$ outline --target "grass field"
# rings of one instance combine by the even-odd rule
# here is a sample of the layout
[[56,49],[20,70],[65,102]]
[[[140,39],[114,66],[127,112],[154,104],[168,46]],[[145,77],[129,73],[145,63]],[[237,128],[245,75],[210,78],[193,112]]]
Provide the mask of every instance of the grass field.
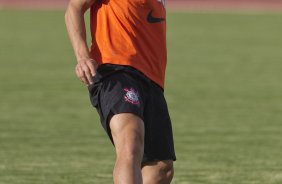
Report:
[[[168,20],[168,40],[169,60],[166,85],[166,94],[173,122],[178,160],[175,164],[176,172],[173,184],[282,184],[282,178],[282,67],[282,26],[281,22],[282,14],[242,14],[220,13],[170,13]],[[63,20],[63,12],[15,11],[0,11],[0,159],[0,184],[112,184],[111,172],[114,159],[113,148],[102,129],[95,110],[90,106],[87,91],[76,78],[73,71],[75,62],[65,31]]]

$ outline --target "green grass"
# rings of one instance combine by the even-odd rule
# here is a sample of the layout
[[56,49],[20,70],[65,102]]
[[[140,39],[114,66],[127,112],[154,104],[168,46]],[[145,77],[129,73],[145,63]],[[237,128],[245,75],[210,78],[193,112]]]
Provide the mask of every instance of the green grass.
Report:
[[[178,160],[175,164],[176,173],[173,184],[282,184],[282,87],[281,83],[282,75],[282,36],[282,14],[262,14],[170,13],[168,20],[168,40],[169,60],[166,85],[166,94],[174,124],[175,142]],[[0,162],[0,184],[112,184],[111,172],[114,160],[113,148],[100,125],[96,112],[90,105],[87,91],[76,78],[73,71],[75,62],[64,27],[63,12],[15,11],[0,11]]]

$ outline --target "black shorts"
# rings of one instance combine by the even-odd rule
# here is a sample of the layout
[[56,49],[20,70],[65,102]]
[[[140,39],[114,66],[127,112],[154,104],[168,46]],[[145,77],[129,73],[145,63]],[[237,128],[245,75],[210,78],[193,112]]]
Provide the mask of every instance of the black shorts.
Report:
[[113,142],[109,126],[109,121],[113,115],[124,113],[132,113],[140,117],[144,121],[145,127],[145,138],[143,163],[144,162],[163,160],[176,160],[171,122],[162,88],[142,74],[142,73],[131,67],[107,64],[99,66],[97,70],[97,74],[93,77],[94,83],[89,86],[90,99],[92,104],[98,111],[102,125],[113,143]]

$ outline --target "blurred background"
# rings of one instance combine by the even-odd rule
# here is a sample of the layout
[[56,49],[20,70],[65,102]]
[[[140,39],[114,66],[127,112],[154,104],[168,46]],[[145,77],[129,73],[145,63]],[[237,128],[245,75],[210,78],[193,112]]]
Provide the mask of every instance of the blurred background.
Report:
[[[199,11],[208,10],[272,10],[281,11],[281,4],[282,4],[281,0],[166,0],[167,6],[169,10],[201,10]],[[64,9],[69,1],[67,0],[36,0],[38,1],[32,0],[0,0],[0,8],[19,8],[32,9],[36,8],[43,9]]]
[[[178,159],[174,166],[176,171],[173,184],[282,184],[282,178],[282,71],[282,12],[282,0],[169,0],[167,4],[168,14],[167,18],[168,62],[165,91],[173,123],[175,142]],[[75,59],[65,30],[64,16],[67,0],[0,0],[0,184],[104,184],[113,183],[111,174],[114,161],[114,150],[100,124],[96,111],[90,104],[87,90],[76,78],[74,74]],[[89,14],[84,17],[89,21]]]

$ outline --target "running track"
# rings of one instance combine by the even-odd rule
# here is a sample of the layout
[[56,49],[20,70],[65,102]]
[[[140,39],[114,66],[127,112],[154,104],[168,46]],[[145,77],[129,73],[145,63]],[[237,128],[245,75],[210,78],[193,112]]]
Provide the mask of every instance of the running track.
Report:
[[[215,10],[216,11],[241,10],[252,11],[275,11],[282,12],[282,0],[167,0],[168,9],[173,10],[183,10],[200,11],[204,11],[206,10],[211,11]],[[3,8],[32,9],[65,9],[68,0],[0,0],[0,9]]]

